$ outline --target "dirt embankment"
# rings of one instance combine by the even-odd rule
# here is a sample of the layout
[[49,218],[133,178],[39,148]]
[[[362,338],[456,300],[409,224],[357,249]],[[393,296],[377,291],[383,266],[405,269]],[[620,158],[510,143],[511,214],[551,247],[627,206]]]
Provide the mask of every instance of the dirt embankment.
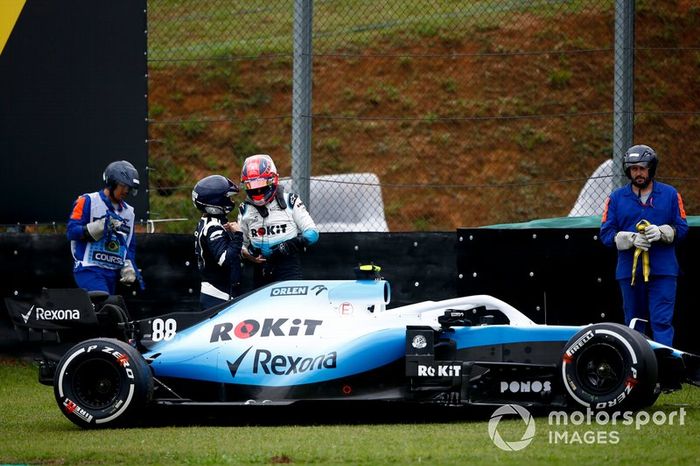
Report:
[[[399,34],[359,49],[314,56],[312,175],[352,172],[374,172],[379,176],[390,230],[437,230],[568,215],[587,176],[611,154],[613,110],[613,31],[610,11],[548,18],[521,16],[504,26],[482,27],[462,33],[438,30],[426,36]],[[237,178],[243,158],[257,152],[271,153],[283,175],[291,173],[291,59],[264,58],[153,69],[150,73],[151,152],[152,186],[161,188],[151,197],[155,215],[188,208],[190,187],[202,176],[217,172]],[[700,97],[700,54],[696,50],[700,12],[679,3],[663,19],[640,10],[637,23],[635,140],[656,146],[661,157],[659,175],[669,178],[683,192],[689,214],[695,214],[700,198],[697,180],[683,180],[700,155],[694,135],[700,127],[697,102]]]

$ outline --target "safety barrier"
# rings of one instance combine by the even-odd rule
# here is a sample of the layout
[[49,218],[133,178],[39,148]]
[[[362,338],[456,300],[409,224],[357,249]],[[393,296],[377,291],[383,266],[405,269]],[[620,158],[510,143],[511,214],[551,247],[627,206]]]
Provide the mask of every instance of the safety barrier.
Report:
[[[615,252],[599,243],[596,228],[462,228],[454,232],[406,233],[324,233],[319,242],[301,257],[306,279],[353,279],[355,265],[371,262],[383,266],[381,275],[392,283],[391,307],[426,300],[436,300],[474,294],[491,294],[511,304],[539,323],[576,325],[608,320],[622,321],[621,302],[614,276]],[[144,234],[137,236],[137,258],[147,286],[144,292],[124,287],[119,289],[133,317],[145,317],[172,311],[198,310],[199,281],[191,236],[172,234]],[[37,295],[43,288],[75,287],[71,273],[72,265],[68,241],[61,235],[0,234],[0,296],[27,298]],[[684,273],[679,279],[676,313],[676,346],[687,351],[700,352],[700,344],[693,334],[700,321],[692,286],[699,278],[691,258],[700,256],[700,228],[692,227],[688,237],[678,248],[678,256]],[[4,307],[0,302],[0,351],[13,345],[12,334]],[[242,284],[243,292],[252,289],[252,269],[248,265],[244,270]]]

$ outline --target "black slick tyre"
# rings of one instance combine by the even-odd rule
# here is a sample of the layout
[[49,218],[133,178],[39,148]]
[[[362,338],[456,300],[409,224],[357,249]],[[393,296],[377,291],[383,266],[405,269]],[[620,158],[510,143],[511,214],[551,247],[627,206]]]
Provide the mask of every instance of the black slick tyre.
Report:
[[67,418],[80,427],[87,428],[112,427],[126,424],[133,416],[151,400],[153,389],[153,379],[149,366],[138,351],[128,344],[115,339],[100,338],[85,341],[76,345],[67,352],[59,362],[54,379],[54,394],[60,409]]
[[657,361],[651,346],[640,333],[623,325],[611,323],[601,323],[587,326],[572,337],[564,347],[560,369],[564,387],[572,404],[594,410],[613,410],[636,409],[653,404],[658,394],[656,389],[658,373]]

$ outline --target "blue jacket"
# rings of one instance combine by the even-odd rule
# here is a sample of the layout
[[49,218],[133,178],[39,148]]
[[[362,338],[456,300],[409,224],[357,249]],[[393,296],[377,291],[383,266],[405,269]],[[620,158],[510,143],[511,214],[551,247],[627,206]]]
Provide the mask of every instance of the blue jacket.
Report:
[[[651,270],[651,275],[677,276],[679,272],[679,267],[675,252],[675,244],[686,236],[688,228],[681,195],[671,186],[654,180],[653,189],[646,204],[642,204],[636,193],[632,189],[631,183],[614,191],[607,200],[602,218],[600,234],[601,241],[608,247],[615,247],[615,235],[621,231],[635,232],[637,223],[644,219],[655,225],[668,224],[677,231],[673,243],[667,244],[660,241],[654,242],[649,250]],[[616,271],[616,279],[628,279],[632,277],[633,256],[635,248],[622,251],[618,251],[618,259]],[[637,276],[642,277],[641,259],[637,266]]]

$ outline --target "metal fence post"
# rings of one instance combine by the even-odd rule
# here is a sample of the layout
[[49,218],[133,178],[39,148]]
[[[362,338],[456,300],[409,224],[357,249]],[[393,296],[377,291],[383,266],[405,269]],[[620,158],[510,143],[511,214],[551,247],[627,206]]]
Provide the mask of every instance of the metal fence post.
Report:
[[312,75],[312,38],[313,0],[294,0],[293,47],[292,122],[292,183],[293,189],[301,198],[310,210],[311,137]]
[[634,24],[635,0],[615,0],[614,63],[614,106],[613,141],[614,185],[618,187],[626,184],[626,178],[623,171],[622,161],[625,151],[633,144],[634,116]]

